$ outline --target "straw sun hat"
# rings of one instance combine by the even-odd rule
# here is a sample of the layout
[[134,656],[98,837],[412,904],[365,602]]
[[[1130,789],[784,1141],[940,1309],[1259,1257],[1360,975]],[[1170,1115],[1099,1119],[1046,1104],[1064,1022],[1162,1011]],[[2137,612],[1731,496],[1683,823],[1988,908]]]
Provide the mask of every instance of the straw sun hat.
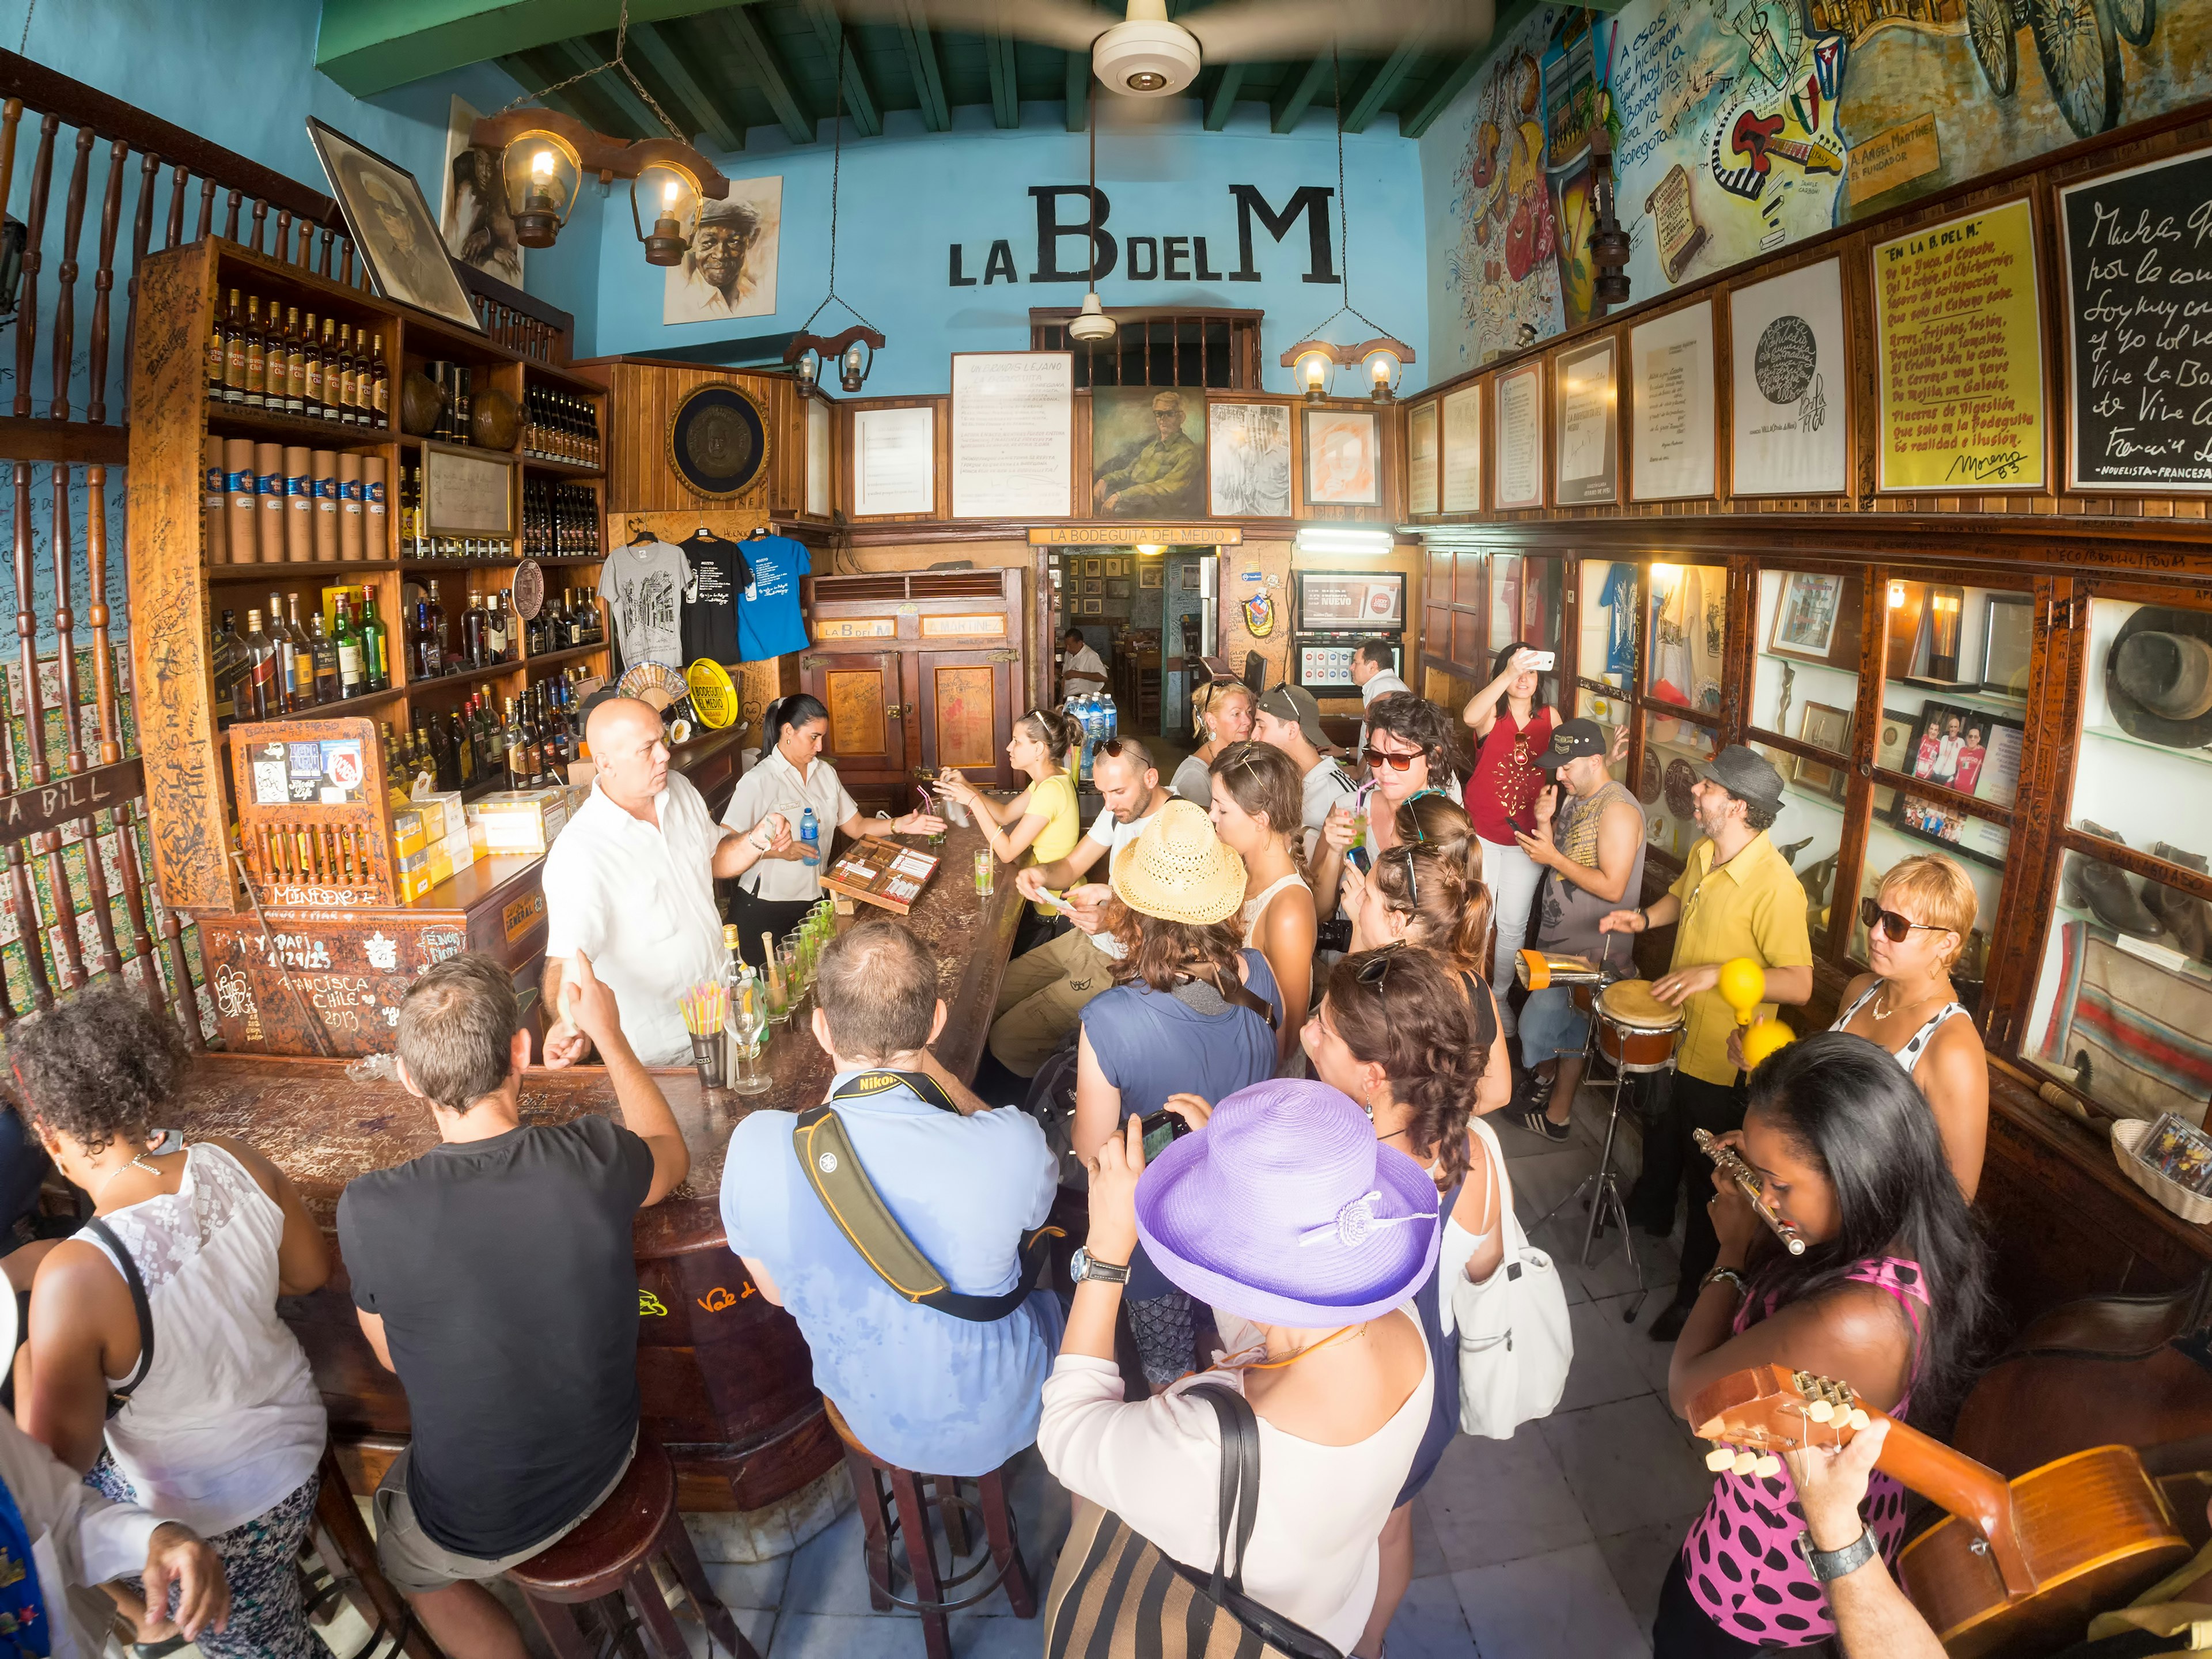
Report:
[[1110,869],[1110,889],[1129,908],[1143,915],[1190,924],[1216,924],[1237,913],[1245,900],[1247,876],[1241,857],[1217,837],[1207,813],[1192,802],[1176,799],[1162,808],[1134,838],[1115,856]]

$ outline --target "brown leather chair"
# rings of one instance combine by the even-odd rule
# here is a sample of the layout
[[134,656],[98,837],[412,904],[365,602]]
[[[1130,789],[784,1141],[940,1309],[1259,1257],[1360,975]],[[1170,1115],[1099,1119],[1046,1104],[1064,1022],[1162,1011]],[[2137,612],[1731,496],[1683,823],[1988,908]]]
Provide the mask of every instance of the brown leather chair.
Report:
[[[1003,1583],[1013,1613],[1023,1620],[1036,1616],[1033,1582],[1020,1553],[1002,1468],[973,1478],[977,1490],[974,1499],[961,1494],[959,1479],[900,1469],[878,1458],[859,1441],[834,1401],[823,1398],[829,1420],[841,1439],[863,1523],[872,1607],[880,1613],[903,1607],[921,1614],[927,1659],[951,1659],[947,1614],[982,1602]],[[914,1596],[897,1596],[891,1587],[890,1544],[894,1531],[902,1536]],[[988,1549],[963,1570],[958,1565],[969,1548],[969,1516],[981,1517]],[[934,1507],[941,1520],[948,1555],[940,1566],[929,1514]],[[945,1600],[946,1594],[976,1578],[987,1568],[995,1569],[979,1586],[958,1600]]]
[[677,1508],[677,1484],[673,1468],[662,1447],[641,1431],[629,1468],[615,1490],[573,1532],[505,1575],[520,1589],[558,1659],[592,1659],[606,1646],[589,1638],[575,1608],[592,1604],[603,1627],[617,1632],[639,1628],[657,1659],[690,1659],[687,1644],[654,1577],[656,1559],[681,1583],[702,1625],[733,1659],[760,1659],[708,1584]]

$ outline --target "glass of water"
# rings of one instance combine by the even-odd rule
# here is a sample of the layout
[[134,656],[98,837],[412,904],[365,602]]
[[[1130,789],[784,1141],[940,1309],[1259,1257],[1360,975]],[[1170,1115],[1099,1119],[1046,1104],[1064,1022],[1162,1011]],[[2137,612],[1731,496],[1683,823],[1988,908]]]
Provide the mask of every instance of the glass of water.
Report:
[[726,1030],[737,1056],[737,1073],[730,1085],[735,1092],[755,1095],[769,1091],[774,1081],[762,1063],[763,1041],[769,1022],[766,987],[756,980],[747,980],[732,998],[727,1018]]

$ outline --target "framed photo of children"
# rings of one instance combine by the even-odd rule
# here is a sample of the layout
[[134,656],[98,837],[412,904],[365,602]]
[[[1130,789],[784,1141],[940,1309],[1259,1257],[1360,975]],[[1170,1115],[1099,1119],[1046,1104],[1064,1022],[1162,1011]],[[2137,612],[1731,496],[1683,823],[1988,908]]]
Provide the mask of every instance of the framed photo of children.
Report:
[[[2017,793],[2025,726],[2020,720],[1964,706],[1931,700],[1922,708],[1907,758],[1910,775],[1995,805],[2010,807]],[[2008,835],[2004,827],[1967,814],[1954,806],[1900,790],[1893,810],[1896,826],[1905,833],[1948,847],[1989,864],[2001,864]]]

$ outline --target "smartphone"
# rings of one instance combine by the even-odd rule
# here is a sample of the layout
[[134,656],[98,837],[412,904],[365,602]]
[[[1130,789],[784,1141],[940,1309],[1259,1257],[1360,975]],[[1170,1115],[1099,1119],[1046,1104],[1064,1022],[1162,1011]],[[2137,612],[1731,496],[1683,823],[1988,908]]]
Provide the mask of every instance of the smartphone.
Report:
[[1191,1132],[1189,1125],[1177,1114],[1164,1109],[1140,1120],[1144,1154],[1148,1164],[1175,1140]]
[[1530,667],[1539,672],[1550,672],[1554,668],[1556,661],[1556,653],[1552,651],[1531,652]]
[[1065,914],[1073,914],[1074,907],[1062,896],[1046,889],[1036,901],[1047,908]]

